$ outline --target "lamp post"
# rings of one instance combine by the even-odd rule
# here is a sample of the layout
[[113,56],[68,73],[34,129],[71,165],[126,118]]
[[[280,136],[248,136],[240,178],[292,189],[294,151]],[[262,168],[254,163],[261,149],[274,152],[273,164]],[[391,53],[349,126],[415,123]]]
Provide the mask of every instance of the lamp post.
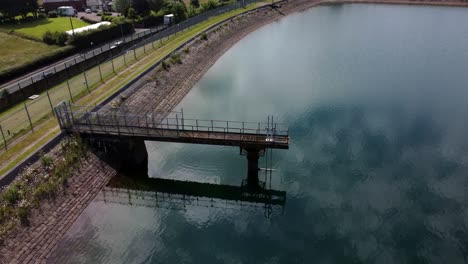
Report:
[[72,21],[72,17],[70,15],[69,17],[71,26],[73,38],[75,39],[75,34],[73,25]]

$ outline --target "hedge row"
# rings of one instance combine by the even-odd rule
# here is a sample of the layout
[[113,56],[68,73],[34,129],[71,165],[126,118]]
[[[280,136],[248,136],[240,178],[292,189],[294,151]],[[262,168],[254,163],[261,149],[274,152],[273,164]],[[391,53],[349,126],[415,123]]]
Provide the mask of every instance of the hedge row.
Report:
[[114,23],[110,25],[105,25],[101,26],[96,30],[87,31],[80,33],[76,34],[70,39],[69,44],[79,48],[88,48],[92,45],[96,45],[100,43],[107,42],[112,39],[116,38],[124,34],[124,35],[134,33],[134,28],[133,24],[129,21],[125,21],[118,23]]

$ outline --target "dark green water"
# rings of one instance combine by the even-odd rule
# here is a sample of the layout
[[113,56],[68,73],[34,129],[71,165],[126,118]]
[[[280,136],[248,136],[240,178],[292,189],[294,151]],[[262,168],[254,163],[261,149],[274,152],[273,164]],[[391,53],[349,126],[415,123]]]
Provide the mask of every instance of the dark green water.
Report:
[[[289,124],[292,142],[290,150],[274,150],[273,167],[278,170],[273,174],[272,188],[288,192],[283,214],[277,212],[268,220],[262,207],[252,210],[218,203],[216,207],[177,204],[169,202],[158,208],[136,205],[132,197],[120,199],[120,203],[104,202],[106,194],[101,194],[85,211],[69,231],[52,258],[50,262],[67,263],[452,263],[468,263],[468,108],[468,10],[455,8],[365,5],[347,5],[317,8],[284,18],[249,35],[224,55],[181,103],[187,117],[263,121],[271,113],[280,121]],[[234,185],[238,186],[246,173],[246,161],[237,148],[153,143],[148,143],[151,177]]]

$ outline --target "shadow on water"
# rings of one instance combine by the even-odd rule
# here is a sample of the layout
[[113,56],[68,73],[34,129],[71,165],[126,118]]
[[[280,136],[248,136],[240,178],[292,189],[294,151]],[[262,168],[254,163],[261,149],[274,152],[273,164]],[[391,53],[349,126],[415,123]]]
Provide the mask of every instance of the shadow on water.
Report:
[[264,215],[268,218],[274,215],[283,214],[286,201],[286,192],[268,189],[264,189],[254,192],[249,191],[246,187],[175,180],[167,179],[143,177],[132,178],[120,175],[111,179],[110,181],[100,194],[98,200],[111,203],[173,209],[183,209],[188,206],[215,207],[215,208],[241,210],[246,211],[253,211],[264,210]]

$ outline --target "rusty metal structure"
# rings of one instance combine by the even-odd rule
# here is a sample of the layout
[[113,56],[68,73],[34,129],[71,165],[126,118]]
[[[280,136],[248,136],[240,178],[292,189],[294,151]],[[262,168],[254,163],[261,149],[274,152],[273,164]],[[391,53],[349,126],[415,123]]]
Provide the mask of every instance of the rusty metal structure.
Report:
[[268,122],[262,123],[216,120],[186,119],[183,112],[160,113],[156,112],[140,113],[132,113],[123,108],[115,107],[90,107],[67,104],[64,102],[53,108],[61,129],[65,132],[71,134],[79,134],[97,148],[102,149],[115,159],[129,171],[140,171],[147,174],[147,155],[144,141],[155,141],[213,145],[234,146],[239,147],[241,154],[247,156],[248,164],[246,186],[254,190],[262,187],[258,177],[259,169],[258,165],[259,157],[265,155],[266,149],[289,149],[289,130],[286,125],[273,122],[273,118],[268,117]]

